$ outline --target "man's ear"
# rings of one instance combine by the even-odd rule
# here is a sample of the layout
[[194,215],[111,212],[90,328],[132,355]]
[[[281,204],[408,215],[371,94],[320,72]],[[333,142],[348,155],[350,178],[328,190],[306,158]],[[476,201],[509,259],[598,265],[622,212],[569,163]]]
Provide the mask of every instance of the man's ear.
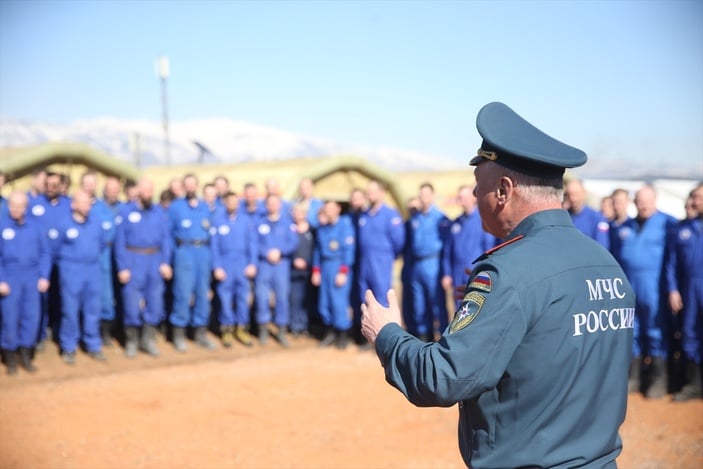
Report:
[[508,177],[504,176],[500,178],[498,187],[496,191],[499,204],[504,204],[510,199],[515,188],[513,181]]

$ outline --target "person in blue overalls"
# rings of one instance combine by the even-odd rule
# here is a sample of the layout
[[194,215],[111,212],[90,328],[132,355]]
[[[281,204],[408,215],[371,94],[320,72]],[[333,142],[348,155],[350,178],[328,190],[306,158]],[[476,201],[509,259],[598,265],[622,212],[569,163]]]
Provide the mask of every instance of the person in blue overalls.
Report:
[[1,192],[4,185],[6,181],[6,176],[4,172],[0,171],[0,216],[2,216],[7,210],[7,200],[3,197]]
[[51,260],[47,236],[42,227],[32,216],[25,213],[28,205],[28,196],[20,191],[15,191],[8,197],[6,212],[0,215],[0,346],[8,374],[12,375],[17,373],[17,352],[19,352],[20,364],[24,369],[30,372],[36,371],[36,367],[32,364],[33,352],[37,339],[36,332],[39,326],[41,312],[40,305],[40,293],[46,292],[49,286],[49,279]]
[[106,245],[101,254],[100,262],[102,278],[101,318],[100,329],[103,346],[112,347],[112,328],[115,315],[115,309],[113,251],[113,246],[115,234],[115,221],[121,204],[117,199],[120,189],[119,181],[113,177],[106,179],[104,191],[106,195],[105,199],[96,199],[97,179],[97,172],[91,170],[82,174],[80,180],[80,188],[90,196],[93,201],[92,214],[101,219],[101,226],[106,232]]
[[240,213],[238,196],[230,191],[223,196],[223,210],[214,221],[211,248],[213,275],[216,282],[216,289],[220,302],[220,317],[221,339],[224,346],[230,348],[235,338],[246,346],[253,346],[253,341],[248,329],[250,324],[248,298],[250,279],[255,278],[257,272],[258,248],[256,232],[245,214]]
[[677,221],[674,217],[656,210],[656,192],[652,186],[646,185],[635,194],[635,203],[638,212],[636,218],[630,218],[617,228],[613,248],[614,256],[621,264],[636,294],[637,300],[633,350],[633,362],[629,387],[632,392],[642,391],[647,398],[660,398],[668,393],[667,360],[668,356],[667,325],[668,320],[661,292],[663,288],[662,273],[667,233]]
[[[448,239],[443,252],[443,276],[442,283],[444,289],[454,292],[460,288],[463,290],[467,283],[472,270],[472,263],[482,254],[497,244],[496,238],[483,230],[481,219],[476,206],[476,199],[473,193],[473,187],[463,184],[458,190],[457,196],[459,204],[462,208],[462,213],[451,224]],[[457,310],[461,303],[461,298],[457,298],[455,304]]]
[[679,317],[682,335],[682,347],[685,360],[685,379],[683,387],[673,396],[673,400],[680,402],[703,397],[701,381],[701,366],[703,362],[703,184],[699,184],[690,194],[689,199],[692,213],[696,215],[679,222],[669,234],[667,257],[665,267],[665,280],[667,289],[669,306],[673,314]]
[[359,218],[358,227],[357,247],[359,254],[359,274],[356,280],[360,296],[359,301],[363,303],[365,291],[370,289],[376,295],[380,297],[392,286],[393,266],[396,257],[403,252],[405,240],[405,229],[400,213],[384,203],[384,187],[377,181],[370,181],[367,186],[366,193],[368,207]]
[[29,207],[33,205],[34,200],[41,195],[45,193],[46,189],[46,181],[48,173],[47,169],[43,167],[40,167],[33,170],[31,174],[31,179],[30,188],[27,192]]
[[242,195],[240,199],[240,206],[239,213],[247,215],[251,223],[256,227],[258,224],[259,219],[266,216],[266,208],[264,200],[260,199],[258,195],[258,188],[253,182],[244,183]]
[[586,205],[586,191],[581,180],[577,179],[572,179],[565,183],[564,194],[564,207],[569,213],[575,226],[586,235],[598,242],[608,250],[610,241],[609,236],[609,226],[608,222],[601,213]]
[[[207,329],[210,314],[209,289],[211,274],[210,231],[211,225],[210,212],[206,204],[197,197],[198,179],[194,174],[187,174],[183,180],[185,194],[184,198],[174,200],[168,209],[170,230],[174,245],[173,268],[174,273],[173,288],[173,311],[169,319],[173,329],[173,342],[177,351],[186,352],[185,328],[191,326],[194,330],[195,341],[198,346],[211,350],[217,347],[207,336]],[[195,298],[191,314],[191,298]]]
[[278,195],[271,194],[266,197],[267,215],[259,220],[257,231],[259,250],[258,270],[255,285],[256,316],[258,327],[258,337],[261,344],[266,344],[269,334],[268,324],[271,320],[270,300],[269,295],[272,290],[275,298],[275,311],[273,319],[277,327],[277,333],[276,338],[282,347],[286,347],[290,345],[286,336],[286,329],[289,324],[290,298],[290,271],[291,265],[290,258],[298,244],[298,237],[295,225],[287,212],[282,212],[282,201]]
[[564,169],[585,164],[586,154],[543,133],[502,103],[490,103],[480,110],[476,124],[483,141],[474,159],[477,203],[486,231],[506,241],[483,254],[476,262],[459,309],[441,339],[434,343],[421,342],[400,327],[401,315],[394,290],[385,292],[390,307],[381,306],[371,291],[367,291],[361,328],[374,346],[385,372],[385,379],[417,406],[459,406],[459,448],[465,465],[472,468],[559,467],[613,468],[623,445],[618,431],[625,419],[627,402],[627,371],[631,356],[635,297],[623,270],[604,248],[578,231],[561,205]]
[[61,180],[60,174],[53,172],[48,172],[45,179],[46,183],[45,191],[29,201],[28,210],[39,222],[50,240],[50,246],[52,258],[52,264],[49,290],[41,294],[41,306],[42,314],[40,324],[37,331],[38,337],[37,351],[42,351],[44,347],[44,342],[47,338],[49,326],[53,332],[53,341],[58,341],[58,327],[61,315],[61,299],[59,275],[56,259],[56,254],[51,246],[58,236],[58,228],[60,223],[71,216],[71,204],[70,199],[60,194]]
[[62,312],[59,333],[59,343],[64,362],[70,365],[75,363],[76,352],[80,339],[84,344],[90,357],[103,362],[106,358],[102,351],[102,343],[99,330],[101,305],[100,257],[106,243],[107,235],[101,224],[102,220],[91,214],[92,202],[89,194],[79,190],[74,195],[71,203],[72,215],[60,223],[57,238],[53,241],[58,263]]
[[172,269],[170,265],[172,250],[172,243],[167,223],[164,223],[164,215],[161,207],[153,204],[154,184],[150,179],[142,178],[137,182],[138,194],[137,200],[123,205],[120,210],[114,247],[117,275],[122,287],[124,314],[123,320],[125,332],[125,355],[129,358],[135,358],[138,348],[153,357],[158,357],[160,353],[156,345],[156,331],[165,314],[164,303],[164,282],[172,279]]
[[277,177],[270,177],[266,179],[264,186],[265,186],[265,198],[268,198],[271,194],[280,197],[281,208],[280,210],[283,215],[290,217],[291,213],[292,206],[291,202],[283,198],[280,182]]
[[337,348],[345,349],[348,342],[351,323],[349,312],[349,295],[351,286],[349,273],[354,261],[355,242],[354,231],[351,221],[348,216],[341,216],[341,207],[337,201],[325,201],[323,208],[325,215],[326,224],[320,226],[316,234],[315,247],[313,253],[312,284],[320,287],[319,293],[318,310],[326,331],[320,343],[321,346],[327,346],[336,341]]
[[318,214],[323,204],[321,199],[314,197],[313,190],[314,192],[314,184],[311,178],[304,178],[300,180],[298,188],[298,198],[294,203],[303,205],[306,209],[308,223],[313,229],[317,228],[319,223]]
[[441,257],[449,233],[450,221],[445,214],[438,209],[434,203],[434,188],[430,183],[426,182],[420,185],[418,196],[419,208],[410,220],[409,238],[406,239],[405,248],[412,262],[411,275],[412,308],[414,317],[411,323],[414,327],[409,332],[425,341],[433,341],[435,337],[435,319],[438,323],[440,335],[448,325],[448,318],[446,293],[442,286]]

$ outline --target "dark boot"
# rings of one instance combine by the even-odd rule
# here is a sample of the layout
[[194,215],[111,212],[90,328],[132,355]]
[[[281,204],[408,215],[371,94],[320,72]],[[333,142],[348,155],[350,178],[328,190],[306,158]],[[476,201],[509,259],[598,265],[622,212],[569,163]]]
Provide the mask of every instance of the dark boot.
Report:
[[347,348],[348,343],[349,339],[349,330],[341,330],[337,332],[337,337],[336,346],[339,350],[343,350]]
[[207,335],[207,329],[204,327],[197,327],[195,331],[195,340],[197,345],[208,350],[213,350],[217,348],[216,344],[209,339]]
[[284,326],[279,326],[276,338],[280,345],[285,348],[289,348],[290,344],[288,340],[287,335],[286,327]]
[[140,349],[144,352],[153,357],[158,357],[160,353],[156,346],[156,335],[157,331],[156,327],[146,324],[145,324],[142,331],[142,336],[140,344]]
[[36,372],[37,368],[32,364],[32,349],[25,347],[19,347],[20,364],[26,371],[31,372]]
[[686,364],[686,383],[679,392],[673,396],[673,401],[682,402],[693,399],[700,399],[703,395],[701,372],[701,365],[689,360]]
[[113,347],[112,340],[112,328],[113,322],[110,320],[102,320],[100,323],[100,333],[103,346],[108,347]]
[[139,331],[137,327],[129,326],[131,327],[125,327],[125,339],[126,337],[125,346],[125,354],[127,358],[134,358],[137,353],[138,345]]
[[325,326],[325,333],[319,344],[319,347],[326,347],[331,345],[335,342],[336,338],[336,336],[335,332],[333,328],[329,326]]
[[15,351],[6,350],[2,350],[2,354],[3,360],[7,367],[7,375],[17,375],[17,356]]
[[95,350],[97,351],[92,351],[88,352],[88,355],[93,359],[97,361],[103,362],[107,360],[107,358],[102,351],[103,350]]
[[260,345],[264,345],[267,343],[269,335],[269,331],[266,324],[260,324],[258,330],[258,339],[260,343]]
[[185,337],[185,332],[184,328],[178,327],[173,327],[173,342],[175,349],[179,352],[185,352],[187,349]]
[[668,377],[666,360],[658,357],[652,357],[649,375],[649,384],[645,396],[650,399],[658,399],[663,397],[667,394],[668,388]]
[[628,393],[636,393],[641,391],[641,374],[642,362],[641,357],[637,356],[633,357],[629,368],[628,387]]

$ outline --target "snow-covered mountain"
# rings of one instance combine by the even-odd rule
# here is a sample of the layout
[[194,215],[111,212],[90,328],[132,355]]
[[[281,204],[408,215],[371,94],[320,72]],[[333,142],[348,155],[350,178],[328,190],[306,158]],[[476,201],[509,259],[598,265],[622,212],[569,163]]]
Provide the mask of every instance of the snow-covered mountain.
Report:
[[[292,158],[349,155],[364,157],[392,171],[417,170],[446,170],[458,167],[459,163],[447,157],[388,147],[373,147],[335,142],[319,138],[224,118],[204,119],[172,122],[169,127],[169,159],[171,164],[194,163],[201,159],[206,163],[233,163],[256,160],[279,160]],[[84,143],[120,159],[145,166],[166,163],[162,125],[156,121],[129,119],[101,118],[74,121],[69,123],[55,123],[0,117],[0,148],[35,145],[50,142],[75,142]]]

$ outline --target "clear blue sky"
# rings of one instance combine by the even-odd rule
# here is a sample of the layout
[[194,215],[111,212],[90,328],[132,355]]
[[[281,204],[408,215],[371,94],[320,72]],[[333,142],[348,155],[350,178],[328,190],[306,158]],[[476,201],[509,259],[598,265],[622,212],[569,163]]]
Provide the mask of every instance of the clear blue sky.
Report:
[[647,1],[506,1],[502,2],[342,1],[259,1],[0,1],[0,115],[60,122],[102,116],[161,119],[159,83],[154,70],[154,59],[165,54],[170,60],[169,101],[172,120],[209,117],[227,117],[347,143],[390,146],[449,156],[463,162],[481,143],[475,128],[475,114],[485,102],[501,100],[549,134],[586,151],[593,158],[636,159],[647,165],[680,161],[700,165],[703,160],[703,2],[699,0]]

